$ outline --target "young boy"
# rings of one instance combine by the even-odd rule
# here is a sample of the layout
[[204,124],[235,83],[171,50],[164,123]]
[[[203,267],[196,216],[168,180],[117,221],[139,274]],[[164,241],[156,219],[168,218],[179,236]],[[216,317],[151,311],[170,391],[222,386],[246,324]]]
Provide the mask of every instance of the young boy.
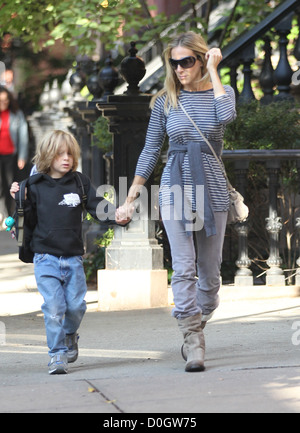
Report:
[[[26,224],[31,224],[34,228],[31,248],[34,253],[34,270],[38,288],[44,299],[43,310],[50,358],[49,374],[65,374],[68,370],[68,363],[76,361],[78,354],[78,329],[86,310],[85,296],[87,289],[82,258],[84,251],[82,236],[82,192],[80,188],[80,177],[86,196],[85,209],[94,217],[106,222],[114,222],[115,207],[101,197],[97,197],[96,192],[87,176],[76,173],[80,151],[77,141],[70,133],[57,130],[46,136],[38,146],[34,162],[39,174],[29,177],[27,192],[27,205],[25,213]],[[19,189],[18,183],[13,183],[10,191],[13,198]]]

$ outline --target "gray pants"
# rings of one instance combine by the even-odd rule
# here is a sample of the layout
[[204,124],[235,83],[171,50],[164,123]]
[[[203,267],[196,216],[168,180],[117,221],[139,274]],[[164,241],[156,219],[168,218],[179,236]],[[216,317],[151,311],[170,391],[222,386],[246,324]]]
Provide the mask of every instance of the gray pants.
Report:
[[215,212],[215,221],[217,234],[214,236],[207,237],[204,229],[193,233],[196,236],[187,236],[184,223],[180,220],[174,219],[172,210],[162,207],[161,212],[163,221],[169,241],[171,250],[173,271],[172,286],[175,307],[173,311],[173,316],[180,319],[201,313],[207,315],[216,309],[219,305],[220,273],[223,246],[227,219],[227,212]]

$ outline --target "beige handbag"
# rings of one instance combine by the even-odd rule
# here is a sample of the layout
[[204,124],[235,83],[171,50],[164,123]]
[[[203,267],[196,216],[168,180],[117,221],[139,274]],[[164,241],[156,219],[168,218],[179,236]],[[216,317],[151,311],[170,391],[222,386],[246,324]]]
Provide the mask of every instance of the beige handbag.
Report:
[[219,165],[226,180],[229,194],[229,202],[230,202],[228,214],[227,224],[234,224],[238,222],[242,222],[246,220],[249,214],[249,208],[245,205],[243,196],[237,191],[232,186],[227,176],[225,169],[213,148],[207,139],[203,134],[189,115],[183,106],[180,101],[178,101],[180,106],[184,112],[208,146],[216,159]]

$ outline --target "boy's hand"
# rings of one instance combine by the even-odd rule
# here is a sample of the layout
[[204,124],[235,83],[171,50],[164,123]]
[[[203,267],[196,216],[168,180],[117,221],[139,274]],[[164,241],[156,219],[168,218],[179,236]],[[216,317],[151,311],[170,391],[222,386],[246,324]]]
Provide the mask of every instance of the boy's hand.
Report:
[[15,182],[11,185],[10,193],[13,199],[15,199],[15,193],[19,191],[20,187],[19,189],[19,183]]
[[125,202],[125,204],[117,209],[116,212],[115,217],[116,223],[121,225],[125,225],[130,221],[135,208],[134,207],[133,205]]

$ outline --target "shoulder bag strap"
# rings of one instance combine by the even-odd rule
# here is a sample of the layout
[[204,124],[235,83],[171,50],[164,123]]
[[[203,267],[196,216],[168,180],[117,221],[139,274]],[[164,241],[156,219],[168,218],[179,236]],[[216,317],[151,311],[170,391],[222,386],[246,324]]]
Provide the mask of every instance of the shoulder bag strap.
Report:
[[24,242],[24,214],[25,196],[27,181],[27,179],[20,183],[20,187],[19,191],[15,194],[15,198],[17,205],[17,210],[16,210],[18,217],[18,234],[17,236],[18,246],[22,246]]
[[76,180],[77,178],[77,183],[79,184],[82,191],[82,205],[84,211],[86,206],[87,201],[87,197],[82,180],[80,175],[79,172],[75,172]]
[[229,190],[233,189],[229,181],[225,170],[222,164],[215,151],[211,145],[208,140],[204,135],[196,124],[187,112],[184,107],[179,100],[178,102],[181,108],[186,115],[189,119],[196,129],[197,131],[206,143],[207,144],[218,163],[225,178],[227,183],[227,186]]

